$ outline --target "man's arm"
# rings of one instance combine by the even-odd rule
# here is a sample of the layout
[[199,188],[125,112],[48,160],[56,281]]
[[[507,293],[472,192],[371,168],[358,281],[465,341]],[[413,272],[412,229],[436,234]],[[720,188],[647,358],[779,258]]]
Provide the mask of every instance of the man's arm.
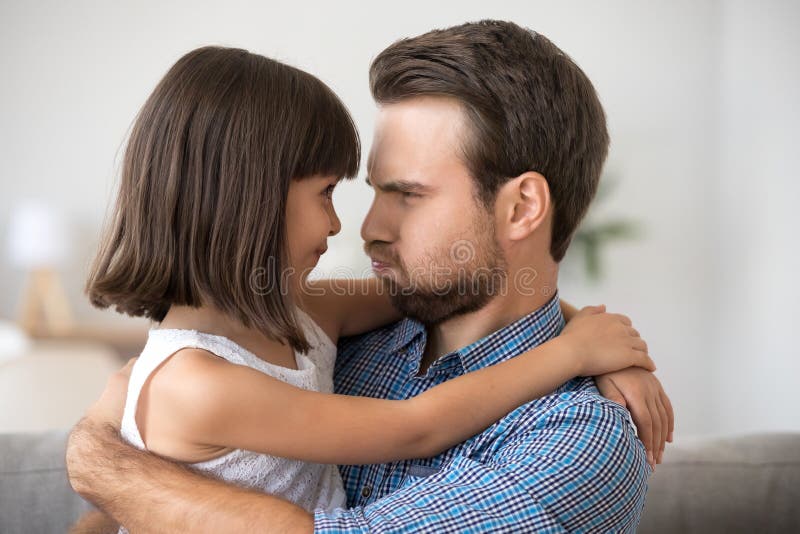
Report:
[[70,482],[77,492],[103,510],[132,532],[191,532],[195,533],[252,532],[309,533],[313,531],[313,518],[305,510],[285,500],[258,492],[229,485],[221,481],[206,477],[185,467],[136,449],[123,442],[114,426],[85,417],[71,432],[67,449],[67,466]]
[[421,532],[490,531],[529,532],[539,531],[558,532],[574,531],[633,532],[637,526],[643,506],[649,470],[642,445],[637,439],[625,410],[597,397],[583,398],[551,410],[545,418],[522,430],[512,421],[500,425],[504,430],[503,444],[486,458],[457,457],[438,472],[425,478],[409,480],[397,491],[364,507],[330,512],[316,511],[314,532],[366,532],[390,525],[396,531]]
[[119,529],[119,524],[112,518],[101,511],[93,509],[87,512],[80,517],[77,522],[70,527],[68,534],[116,534]]

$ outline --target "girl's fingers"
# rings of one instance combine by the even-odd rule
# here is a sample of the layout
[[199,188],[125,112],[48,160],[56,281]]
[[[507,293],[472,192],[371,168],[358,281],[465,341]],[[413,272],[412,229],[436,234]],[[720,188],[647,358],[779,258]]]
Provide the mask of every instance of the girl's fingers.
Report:
[[632,337],[639,338],[641,337],[639,332],[633,327],[628,327],[628,332]]
[[669,430],[668,415],[666,409],[661,400],[660,395],[655,395],[655,402],[658,408],[661,424],[661,434],[660,441],[656,450],[657,454],[657,461],[660,465],[663,459],[663,453],[665,448],[665,444],[668,436]]
[[623,324],[629,327],[633,326],[632,325],[632,322],[630,318],[622,314],[614,314]]
[[656,369],[656,365],[654,361],[648,354],[648,353],[634,348],[631,351],[631,360],[635,366],[643,368],[653,373]]
[[648,352],[648,346],[645,340],[644,340],[640,338],[635,338],[633,339],[632,340],[632,348],[646,353]]
[[586,306],[580,309],[578,313],[591,314],[599,314],[605,312],[605,305],[599,305],[595,306]]

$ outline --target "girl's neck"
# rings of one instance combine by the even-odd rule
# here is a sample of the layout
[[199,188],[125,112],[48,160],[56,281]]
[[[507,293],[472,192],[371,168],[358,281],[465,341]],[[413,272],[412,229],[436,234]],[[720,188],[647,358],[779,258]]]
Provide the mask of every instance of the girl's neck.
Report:
[[245,326],[240,322],[232,318],[215,307],[204,305],[199,307],[181,306],[172,305],[159,325],[158,329],[187,329],[224,337],[229,339],[269,363],[295,369],[297,368],[294,352],[289,345],[269,338],[259,331]]

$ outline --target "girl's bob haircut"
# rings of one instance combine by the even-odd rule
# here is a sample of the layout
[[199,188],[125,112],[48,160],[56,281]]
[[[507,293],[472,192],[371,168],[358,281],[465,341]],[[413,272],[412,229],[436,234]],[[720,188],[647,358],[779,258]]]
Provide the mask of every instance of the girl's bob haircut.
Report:
[[136,117],[125,152],[117,202],[88,277],[86,290],[92,305],[161,322],[171,305],[213,305],[234,319],[304,353],[310,347],[293,313],[294,299],[285,282],[289,266],[285,211],[290,180],[320,175],[353,178],[357,173],[360,160],[360,142],[352,119],[342,102],[323,82],[308,73],[245,50],[204,46],[185,55],[163,77]]

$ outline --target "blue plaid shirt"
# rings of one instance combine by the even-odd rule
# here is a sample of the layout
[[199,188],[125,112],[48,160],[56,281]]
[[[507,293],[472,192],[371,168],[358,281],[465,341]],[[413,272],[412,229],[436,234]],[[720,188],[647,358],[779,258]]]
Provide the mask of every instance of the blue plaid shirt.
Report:
[[[645,452],[626,409],[600,396],[592,378],[577,378],[562,385],[553,393],[520,407],[478,435],[432,458],[340,468],[347,492],[349,509],[315,512],[315,532],[633,532],[639,523],[650,471]],[[424,376],[417,377],[426,341],[425,327],[410,319],[340,342],[335,375],[336,393],[391,399],[407,399],[456,376],[512,358],[558,335],[565,325],[557,296],[538,310],[460,350],[436,360]]]

